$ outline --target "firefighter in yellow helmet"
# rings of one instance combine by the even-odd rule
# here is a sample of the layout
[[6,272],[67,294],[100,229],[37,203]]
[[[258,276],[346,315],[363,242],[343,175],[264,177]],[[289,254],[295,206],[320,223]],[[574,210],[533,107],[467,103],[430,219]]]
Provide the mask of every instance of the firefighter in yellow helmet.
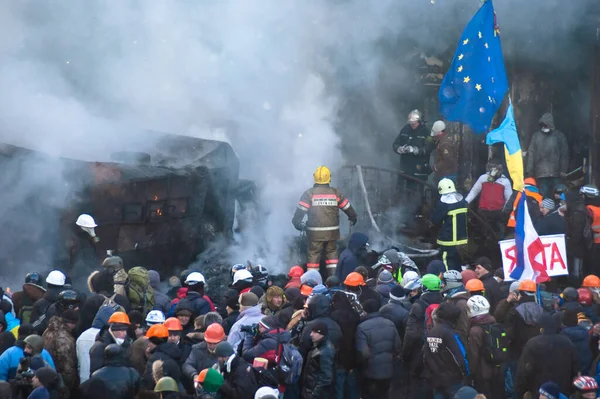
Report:
[[[336,243],[340,236],[339,229],[339,210],[344,211],[353,225],[357,222],[357,215],[349,201],[338,189],[330,187],[331,175],[329,169],[325,166],[319,166],[314,173],[314,186],[303,193],[296,209],[292,222],[295,228],[300,231],[306,230],[308,241],[308,253],[307,268],[319,270],[320,258],[323,248],[325,248],[325,260],[328,275],[332,275],[335,271],[338,261]],[[307,213],[307,220],[306,225],[302,221]]]

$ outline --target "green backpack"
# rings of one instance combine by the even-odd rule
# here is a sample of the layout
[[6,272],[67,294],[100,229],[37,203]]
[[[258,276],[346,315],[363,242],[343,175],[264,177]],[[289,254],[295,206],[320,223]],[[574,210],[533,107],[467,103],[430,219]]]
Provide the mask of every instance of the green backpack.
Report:
[[127,295],[133,309],[134,309],[146,314],[153,309],[155,301],[154,291],[150,284],[149,272],[144,268],[139,266],[131,268],[128,272],[128,281],[126,285]]

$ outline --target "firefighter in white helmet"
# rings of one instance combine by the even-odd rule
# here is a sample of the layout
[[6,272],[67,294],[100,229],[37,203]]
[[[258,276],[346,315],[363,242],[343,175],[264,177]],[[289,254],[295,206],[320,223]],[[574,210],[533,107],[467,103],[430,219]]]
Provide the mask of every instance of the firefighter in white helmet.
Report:
[[69,252],[69,264],[73,267],[90,267],[95,269],[100,265],[96,254],[96,245],[100,240],[95,231],[95,228],[98,227],[93,217],[88,214],[82,214],[76,219],[72,235],[67,244]]
[[[339,210],[345,212],[353,226],[357,220],[357,215],[349,201],[338,189],[330,187],[331,177],[329,169],[325,166],[319,166],[313,175],[314,179],[314,186],[303,193],[299,202],[292,221],[295,228],[300,231],[307,230],[308,250],[307,268],[319,270],[321,253],[325,249],[325,261],[328,275],[333,275],[337,266],[338,260],[336,241],[340,238],[339,225]],[[307,214],[307,221],[304,225],[303,220]]]
[[444,177],[438,184],[438,190],[440,198],[431,216],[431,224],[441,226],[438,235],[437,244],[439,245],[442,258],[447,270],[454,270],[461,271],[462,259],[459,251],[459,247],[468,244],[467,225],[467,217],[468,205],[461,194],[457,192],[453,181]]

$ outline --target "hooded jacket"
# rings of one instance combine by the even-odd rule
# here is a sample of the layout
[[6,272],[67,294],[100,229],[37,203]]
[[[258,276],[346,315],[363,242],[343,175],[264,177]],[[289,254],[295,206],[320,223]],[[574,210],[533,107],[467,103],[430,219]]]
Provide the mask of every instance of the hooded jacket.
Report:
[[459,335],[463,343],[467,342],[467,339],[469,331],[469,327],[471,322],[468,313],[468,307],[467,302],[470,297],[470,295],[463,286],[456,291],[448,294],[446,300],[455,304],[461,311],[461,313],[456,323],[455,328]]
[[571,340],[576,350],[580,365],[579,371],[584,375],[586,375],[590,369],[593,359],[590,349],[590,337],[587,330],[579,325],[566,327],[561,330],[560,334],[565,336]]
[[219,389],[219,393],[221,394],[223,399],[253,399],[256,391],[260,387],[250,366],[247,362],[235,355],[232,355],[224,367],[223,373],[225,382],[221,386]]
[[368,236],[362,233],[356,232],[350,236],[347,248],[343,250],[339,257],[335,272],[335,274],[339,279],[343,283],[347,276],[349,274],[355,270],[360,265],[365,254],[364,247],[368,241]]
[[96,338],[101,329],[107,325],[110,317],[114,311],[112,308],[107,306],[108,307],[103,307],[98,311],[90,328],[86,330],[77,338],[76,345],[76,349],[78,362],[80,383],[84,382],[90,378],[90,351],[96,340]]
[[319,294],[314,296],[309,300],[308,307],[309,314],[308,321],[305,325],[300,335],[300,343],[298,349],[301,355],[305,356],[310,350],[313,343],[310,337],[312,326],[316,321],[320,321],[326,323],[328,327],[328,338],[331,343],[336,349],[339,348],[341,337],[341,330],[339,326],[330,316],[330,307],[331,301],[326,296]]
[[[21,358],[24,357],[24,349],[25,345],[23,341],[18,341],[15,345],[6,350],[0,357],[0,381],[8,381],[15,378],[16,372]],[[41,356],[47,365],[55,369],[56,367],[51,355],[46,349],[42,349]]]
[[60,317],[54,316],[49,320],[48,327],[42,336],[44,342],[44,346],[52,356],[56,363],[56,371],[61,374],[64,383],[71,391],[78,386],[77,358],[75,344],[75,340],[72,335],[70,330]]
[[182,370],[185,375],[191,379],[203,370],[207,368],[212,368],[216,364],[218,360],[215,354],[209,351],[206,342],[202,342],[192,346],[192,349],[188,357],[182,367]]
[[23,314],[22,309],[24,307],[32,309],[35,302],[42,298],[46,291],[44,288],[32,283],[25,283],[22,287],[22,291],[19,291],[12,294],[11,299],[12,299],[15,313],[22,323],[31,323],[31,310],[28,312],[28,316]]
[[150,284],[154,291],[155,298],[154,309],[159,310],[163,312],[163,314],[168,314],[171,308],[171,300],[165,293],[161,292],[160,288],[160,277],[159,273],[155,270],[148,270],[149,274]]
[[409,311],[404,305],[401,300],[390,299],[390,301],[380,309],[380,315],[388,319],[393,322],[400,337],[402,340],[404,337],[406,325],[408,319]]
[[243,358],[251,364],[256,357],[263,358],[269,360],[269,366],[276,366],[276,356],[281,349],[280,344],[288,343],[291,339],[291,334],[290,332],[280,328],[271,330],[259,335],[256,340],[254,340],[247,338],[244,341]]
[[429,291],[422,294],[420,298],[414,302],[409,313],[403,343],[402,357],[406,361],[410,360],[414,355],[418,357],[423,347],[425,334],[425,313],[428,306],[432,304],[439,304],[443,301],[440,293],[436,291]]
[[210,303],[206,300],[204,296],[197,292],[188,290],[186,297],[179,302],[175,309],[175,313],[179,307],[185,307],[192,310],[193,316],[194,318],[205,314],[211,312],[211,307]]
[[524,296],[518,304],[508,311],[504,325],[511,343],[510,342],[509,353],[512,359],[518,359],[521,354],[526,343],[532,338],[539,334],[539,328],[536,323],[543,312],[541,307],[535,301],[534,297]]
[[154,389],[155,383],[153,376],[153,363],[161,360],[163,369],[169,369],[169,376],[176,380],[180,384],[182,380],[181,370],[179,364],[181,356],[181,352],[176,344],[170,342],[166,342],[157,346],[152,352],[146,365],[146,369],[143,376],[143,386],[147,389]]
[[58,294],[64,290],[64,287],[58,287],[51,286],[47,290],[43,297],[34,303],[33,308],[31,315],[31,324],[38,319],[45,313],[52,304],[56,302],[58,298]]
[[466,355],[466,349],[457,332],[446,321],[440,320],[435,325],[428,334],[423,349],[424,375],[428,382],[434,389],[441,390],[446,389],[454,385],[459,384],[469,375],[469,365]]
[[471,325],[468,336],[467,347],[467,351],[469,362],[470,371],[475,381],[476,387],[485,386],[484,381],[489,381],[493,375],[495,367],[488,361],[484,358],[483,351],[485,349],[487,337],[487,332],[485,331],[483,326],[490,325],[496,323],[495,318],[488,314],[487,314],[471,318]]
[[238,320],[234,323],[226,340],[234,347],[234,350],[236,350],[240,342],[244,339],[245,335],[241,331],[242,326],[250,325],[258,323],[264,316],[261,312],[260,304],[256,306],[246,309],[240,313]]
[[333,294],[333,303],[331,311],[331,319],[339,325],[341,333],[340,345],[337,352],[336,362],[338,367],[348,371],[352,370],[356,367],[357,355],[355,348],[356,334],[356,329],[360,319],[358,314],[352,307],[351,303],[343,292]]
[[92,377],[104,381],[109,390],[109,399],[127,399],[134,398],[140,388],[141,379],[139,373],[134,369],[123,364],[121,360],[117,359],[111,359],[106,361],[105,366],[93,373]]
[[356,332],[356,350],[359,355],[359,361],[364,376],[371,379],[388,379],[392,377],[394,366],[394,358],[400,353],[402,346],[401,339],[393,322],[381,316],[379,312],[369,314],[358,326]]
[[550,132],[546,133],[539,130],[534,133],[530,144],[527,153],[526,175],[538,178],[557,177],[562,173],[566,173],[568,168],[569,158],[569,148],[567,140],[564,134],[560,131],[555,129],[553,116],[548,112],[541,117],[539,122],[545,124],[550,128]]
[[[107,346],[116,342],[110,330],[110,325],[106,324],[100,331],[96,337],[96,341],[92,346],[90,350],[90,375],[102,367],[104,362],[104,351]],[[122,357],[125,359],[130,359],[131,339],[127,336],[121,345],[122,349]],[[129,365],[126,361],[124,364]]]

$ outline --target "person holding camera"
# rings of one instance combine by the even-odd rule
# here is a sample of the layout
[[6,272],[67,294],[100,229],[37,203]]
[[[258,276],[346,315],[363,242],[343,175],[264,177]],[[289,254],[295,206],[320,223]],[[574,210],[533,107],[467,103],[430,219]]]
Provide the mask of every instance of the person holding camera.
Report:
[[42,367],[36,371],[33,380],[33,390],[27,399],[53,399],[57,397],[57,389],[60,383],[59,377],[56,371],[50,367]]
[[290,342],[291,337],[291,333],[279,327],[276,316],[269,316],[263,318],[257,325],[241,327],[243,331],[247,331],[242,350],[243,358],[251,364],[256,357],[268,360],[268,367],[274,367],[276,364],[276,358],[279,345]]

